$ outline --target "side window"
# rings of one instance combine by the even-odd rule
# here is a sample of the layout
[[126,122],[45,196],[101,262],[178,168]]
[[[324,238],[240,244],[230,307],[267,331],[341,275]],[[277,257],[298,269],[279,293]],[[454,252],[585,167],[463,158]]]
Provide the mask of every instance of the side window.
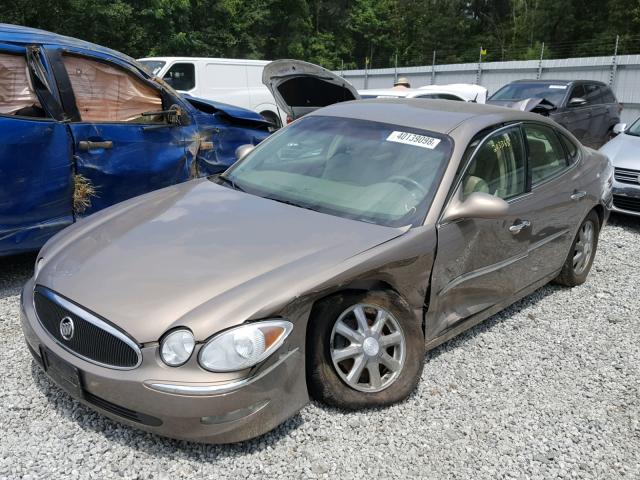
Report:
[[533,186],[555,175],[563,170],[567,167],[567,161],[564,150],[558,137],[552,129],[548,127],[539,125],[525,125],[524,128],[529,154],[529,164],[531,171]]
[[497,133],[484,142],[476,152],[463,178],[463,192],[465,198],[475,192],[484,192],[505,199],[513,198],[525,192],[526,186],[526,175],[522,141],[519,128],[516,127]]
[[33,117],[48,117],[42,108],[31,83],[30,77],[25,56],[0,52],[0,114]]
[[578,148],[569,138],[562,134],[559,134],[561,141],[565,147],[568,156],[569,164],[573,163],[577,160],[578,154]]
[[177,90],[187,91],[193,89],[196,83],[195,76],[195,67],[193,63],[177,63],[172,65],[163,78],[165,81],[169,80],[170,85]]
[[602,90],[600,86],[593,84],[588,84],[584,86],[585,90],[585,94],[584,98],[587,100],[587,104],[594,105],[603,103],[602,98]]
[[65,55],[62,60],[68,74],[82,121],[95,122],[120,122],[155,123],[163,121],[161,117],[141,116],[145,112],[162,110],[162,103],[160,93],[137,78],[124,70],[99,61],[77,56]]
[[569,97],[569,101],[575,98],[580,98],[585,99],[586,94],[585,89],[583,85],[577,85],[572,88],[571,93]]

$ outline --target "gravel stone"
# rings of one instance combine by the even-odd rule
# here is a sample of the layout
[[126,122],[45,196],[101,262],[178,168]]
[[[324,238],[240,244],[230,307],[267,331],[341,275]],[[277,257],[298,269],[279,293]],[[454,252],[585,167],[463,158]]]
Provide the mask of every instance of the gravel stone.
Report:
[[240,444],[219,446],[190,443],[162,438],[115,423],[79,404],[48,381],[31,360],[18,324],[20,288],[31,273],[35,255],[0,259],[0,338],[5,342],[0,352],[0,479],[167,479],[192,478],[238,479],[259,477],[300,479],[411,478],[484,479],[640,479],[640,359],[640,222],[634,218],[613,217],[602,233],[595,264],[587,283],[572,290],[548,285],[480,325],[427,354],[423,377],[416,392],[406,401],[392,407],[353,413],[311,403],[292,419],[266,435]]

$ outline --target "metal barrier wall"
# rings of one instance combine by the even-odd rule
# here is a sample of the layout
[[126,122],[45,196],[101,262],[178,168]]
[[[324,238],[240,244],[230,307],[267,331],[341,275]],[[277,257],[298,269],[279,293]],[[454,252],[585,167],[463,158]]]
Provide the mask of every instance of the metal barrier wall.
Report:
[[504,85],[515,80],[530,78],[565,80],[579,79],[598,80],[611,85],[617,98],[625,106],[621,116],[623,122],[630,123],[640,116],[640,55],[621,55],[619,56],[593,57],[548,60],[536,60],[457,64],[361,70],[346,70],[338,73],[359,89],[370,88],[390,88],[398,76],[408,77],[413,87],[435,84],[464,83],[475,83],[486,87],[491,94]]

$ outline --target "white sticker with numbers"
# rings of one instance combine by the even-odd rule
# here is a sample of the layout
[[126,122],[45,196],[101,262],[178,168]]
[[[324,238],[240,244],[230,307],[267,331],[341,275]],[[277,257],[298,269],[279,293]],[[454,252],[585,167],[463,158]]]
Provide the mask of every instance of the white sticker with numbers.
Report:
[[431,137],[408,132],[394,131],[387,137],[387,141],[411,145],[423,148],[431,149],[435,149],[441,140],[436,138]]

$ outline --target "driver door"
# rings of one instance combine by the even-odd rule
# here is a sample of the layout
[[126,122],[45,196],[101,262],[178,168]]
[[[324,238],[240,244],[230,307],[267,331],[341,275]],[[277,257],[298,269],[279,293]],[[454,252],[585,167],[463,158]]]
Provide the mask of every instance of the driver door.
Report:
[[193,156],[186,153],[186,128],[181,126],[167,123],[165,115],[143,115],[143,113],[167,109],[171,105],[164,105],[160,90],[131,72],[105,60],[83,55],[58,52],[51,56],[58,59],[58,81],[69,86],[66,107],[71,107],[69,127],[72,135],[75,165],[75,210],[77,214],[87,215],[135,196],[189,179],[192,175]]
[[[483,140],[475,150],[452,196],[462,202],[474,192],[482,192],[502,198],[509,204],[508,212],[501,218],[465,218],[438,224],[438,249],[432,273],[431,300],[430,312],[439,312],[438,317],[427,320],[427,338],[436,338],[473,315],[488,309],[505,301],[534,281],[533,274],[527,267],[527,254],[530,241],[529,214],[532,208],[528,185],[524,145],[520,125],[498,129]],[[444,212],[443,219],[453,206],[451,202]]]

